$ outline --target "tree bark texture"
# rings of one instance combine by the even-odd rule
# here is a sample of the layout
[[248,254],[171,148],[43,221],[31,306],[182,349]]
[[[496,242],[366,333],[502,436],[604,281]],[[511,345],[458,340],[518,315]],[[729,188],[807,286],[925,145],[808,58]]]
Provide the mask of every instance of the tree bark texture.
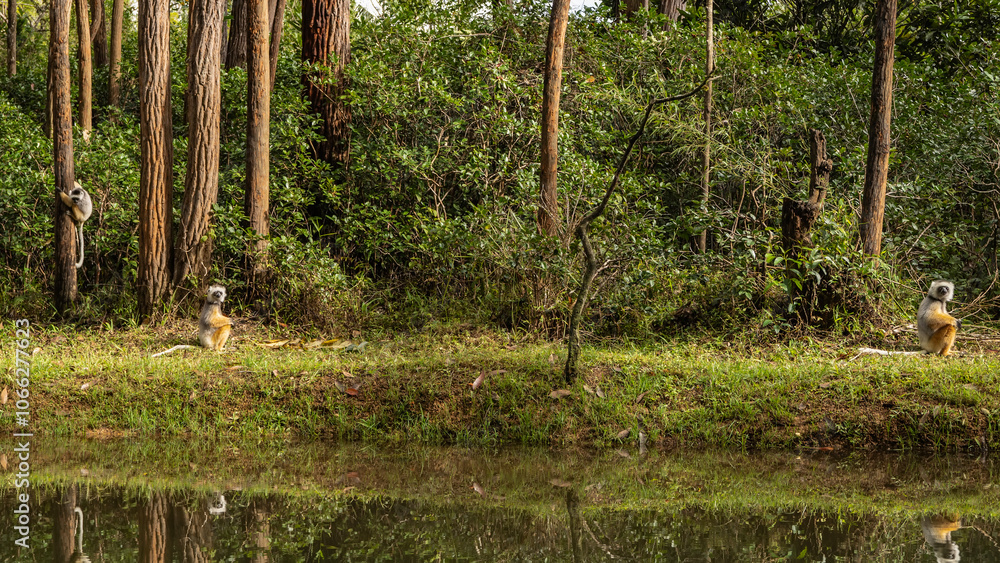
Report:
[[225,62],[227,70],[237,67],[242,68],[246,68],[247,53],[247,5],[250,0],[233,0],[232,9],[232,24],[230,25],[228,42]]
[[[173,535],[177,542],[176,548],[179,553],[179,562],[184,563],[207,563],[214,560],[212,556],[214,537],[211,518],[207,506],[207,499],[199,504],[196,509],[190,510],[180,503],[174,506],[173,517],[174,531]],[[212,60],[218,60],[219,53],[217,49]]]
[[557,235],[560,229],[557,188],[558,152],[558,125],[565,38],[570,0],[553,0],[546,50],[542,106],[540,172],[540,196],[536,222],[540,232],[552,236]]
[[890,121],[891,117],[895,27],[897,4],[896,0],[877,0],[875,19],[875,52],[873,76],[871,91],[871,109],[868,136],[868,148],[860,220],[860,233],[864,254],[872,257],[880,254],[890,145]]
[[349,163],[350,132],[351,112],[342,97],[348,85],[344,70],[350,62],[350,0],[304,0],[302,8],[302,55],[304,62],[329,66],[333,73],[333,80],[317,80],[328,84],[317,84],[308,73],[303,77],[306,94],[313,111],[320,114],[322,121],[322,135],[324,140],[320,145],[317,156],[326,161],[346,167]]
[[53,107],[54,98],[53,93],[53,68],[55,57],[54,51],[55,43],[52,38],[52,34],[55,27],[55,10],[51,8],[49,12],[50,26],[50,40],[47,61],[46,84],[46,106],[43,124],[43,133],[48,139],[52,139]]
[[112,0],[113,5],[112,10],[110,54],[109,61],[110,68],[109,77],[109,102],[112,107],[120,108],[120,92],[121,70],[123,17],[124,7],[124,0]]
[[[712,121],[712,94],[713,90],[711,80],[706,85],[703,110],[704,122],[705,144],[703,154],[703,169],[701,203],[707,207],[710,196],[711,156]],[[710,76],[714,73],[715,65],[713,13],[713,0],[706,0],[706,76]],[[705,253],[707,245],[707,231],[703,230],[695,238],[695,242],[698,252]]]
[[90,12],[91,20],[91,32],[94,66],[100,68],[107,67],[109,60],[106,10],[103,0],[91,0]]
[[271,26],[271,35],[269,49],[269,60],[270,82],[269,91],[273,91],[279,54],[280,43],[282,35],[284,16],[287,0],[277,0]]
[[[52,540],[53,548],[53,558],[56,563],[69,563],[72,559],[75,546],[75,535],[77,526],[75,510],[77,503],[77,485],[69,485],[58,488],[58,501],[54,503],[52,508],[53,534]],[[67,18],[67,30],[69,24]]]
[[147,318],[152,316],[170,289],[171,278],[172,222],[172,132],[170,105],[169,45],[169,27],[168,0],[140,0],[138,16],[140,127],[141,166],[140,170],[138,279],[140,317]]
[[146,504],[140,508],[139,521],[139,562],[144,563],[167,563],[173,561],[170,534],[171,508],[164,492],[152,492]]
[[7,68],[8,76],[16,76],[17,29],[17,0],[8,0],[7,11]]
[[89,24],[88,5],[87,0],[76,0],[76,8],[78,40],[78,47],[79,125],[82,131],[82,136],[85,142],[89,142],[92,126],[92,74],[91,37]]
[[[72,0],[53,0],[50,21],[50,56],[51,74],[49,95],[52,109],[53,166],[56,190],[68,193],[73,189],[75,180],[72,128],[71,87],[69,52],[69,34]],[[77,298],[76,241],[76,231],[74,223],[61,201],[59,194],[54,193],[55,262],[55,287],[54,300],[57,311],[64,313]]]
[[191,289],[199,290],[205,286],[210,268],[213,242],[209,236],[211,209],[217,200],[219,172],[221,93],[220,86],[220,58],[222,39],[223,12],[226,0],[192,0],[189,8],[188,79],[187,117],[189,134],[187,170],[178,236],[175,247],[174,286],[182,286],[191,277]]
[[658,9],[659,13],[666,15],[671,21],[677,22],[680,16],[680,11],[686,8],[686,2],[683,0],[661,0]]
[[222,44],[220,47],[220,64],[226,61],[228,49],[228,26],[227,17],[229,8],[229,4],[228,0],[225,0],[223,10],[222,37]]
[[263,268],[260,254],[266,249],[269,232],[269,164],[270,78],[268,40],[269,28],[267,0],[246,0],[248,20],[248,106],[247,129],[247,181],[245,193],[244,209],[251,228],[261,238],[256,241],[256,255],[253,259],[255,273]]

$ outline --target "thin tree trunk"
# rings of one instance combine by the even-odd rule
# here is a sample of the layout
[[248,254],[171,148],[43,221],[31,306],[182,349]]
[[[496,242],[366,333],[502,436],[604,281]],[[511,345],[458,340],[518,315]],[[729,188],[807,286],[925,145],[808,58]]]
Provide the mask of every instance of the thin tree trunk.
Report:
[[84,142],[89,142],[92,128],[92,70],[91,47],[91,36],[90,32],[87,0],[76,0],[76,8],[78,39],[79,118],[79,124]]
[[270,81],[268,39],[269,26],[267,0],[246,0],[248,23],[248,106],[247,129],[247,180],[244,207],[250,228],[259,236],[252,261],[254,274],[261,273],[266,267],[263,254],[266,249],[269,232],[269,161]]
[[[703,206],[707,207],[710,195],[711,156],[712,116],[712,82],[710,81],[706,86],[703,111],[704,121],[705,145],[703,155],[703,169],[701,202]],[[707,27],[706,34],[706,76],[712,76],[715,66],[713,16],[713,0],[706,0]],[[698,252],[705,253],[707,244],[707,230],[704,230],[696,236],[696,244]]]
[[[139,562],[144,563],[167,563],[173,560],[170,536],[170,507],[165,494],[161,492],[152,492],[146,504],[140,508],[139,521]],[[140,0],[140,7],[142,2],[151,0]]]
[[7,17],[8,21],[7,36],[7,68],[8,76],[12,77],[16,75],[17,28],[17,0],[8,0],[8,4]]
[[546,50],[542,107],[540,171],[540,197],[536,220],[539,231],[547,235],[554,236],[558,234],[560,228],[557,189],[558,151],[558,126],[564,46],[570,0],[553,0]]
[[657,105],[670,101],[678,101],[693,96],[711,80],[711,76],[706,76],[704,81],[697,87],[688,93],[666,98],[656,99],[648,103],[643,117],[637,130],[631,138],[600,203],[590,210],[577,224],[576,233],[581,242],[585,257],[584,270],[581,282],[571,314],[568,332],[568,346],[567,359],[564,370],[564,378],[567,385],[572,385],[577,377],[579,356],[581,347],[579,332],[579,328],[588,298],[590,288],[598,270],[598,263],[588,235],[589,224],[602,215],[618,184],[621,174],[636,143],[642,136],[652,110]]
[[111,44],[109,64],[110,65],[109,82],[109,102],[112,107],[120,108],[120,92],[121,70],[123,17],[124,7],[124,0],[112,0],[113,4],[112,10],[111,33]]
[[277,0],[274,14],[274,18],[271,25],[271,34],[269,60],[270,82],[269,91],[273,91],[279,54],[280,43],[283,29],[283,21],[287,0]]
[[[68,194],[74,187],[75,177],[72,129],[71,84],[69,54],[69,31],[72,7],[72,0],[53,0],[51,5],[50,54],[51,71],[50,96],[52,111],[53,166],[55,179],[55,188]],[[65,209],[57,192],[54,196],[55,254],[55,289],[54,300],[57,311],[64,313],[77,298],[76,241],[76,229],[73,221]]]
[[91,0],[91,33],[95,67],[100,68],[107,67],[109,60],[106,9],[103,0]]
[[169,42],[169,0],[140,0],[138,23],[139,55],[140,139],[141,159],[139,206],[139,251],[138,262],[139,314],[146,320],[155,313],[170,289],[171,280],[172,178],[172,131],[170,105]]
[[187,72],[189,85],[187,111],[189,137],[187,171],[178,237],[175,251],[174,286],[179,287],[191,280],[190,288],[198,290],[205,286],[210,268],[213,242],[209,235],[211,210],[217,199],[219,167],[221,94],[220,88],[222,29],[225,0],[192,0],[189,11],[188,67]]
[[894,59],[895,26],[897,6],[896,0],[877,0],[875,19],[875,52],[873,76],[871,91],[871,109],[868,136],[868,148],[860,220],[860,234],[865,255],[876,256],[880,253],[890,146],[890,128],[892,97],[892,78]]
[[228,18],[227,20],[229,5],[228,0],[225,0],[223,10],[222,37],[222,43],[220,47],[220,65],[226,61],[228,49],[228,44],[227,40],[228,36]]
[[46,137],[52,139],[53,111],[53,105],[54,101],[53,90],[53,67],[56,56],[53,51],[54,43],[51,38],[51,33],[55,26],[54,17],[55,10],[50,8],[50,40],[47,65],[46,82],[46,106],[43,124],[43,132]]
[[333,66],[333,77],[321,77],[314,82],[311,73],[303,75],[304,87],[312,110],[321,115],[323,140],[318,149],[317,157],[345,168],[349,164],[350,132],[351,112],[342,97],[348,85],[345,69],[350,61],[350,0],[304,0],[302,8],[302,55],[304,62]]
[[232,24],[230,27],[226,58],[226,68],[231,69],[237,67],[242,68],[246,68],[247,52],[247,33],[248,29],[247,16],[247,5],[250,0],[233,0],[232,9]]
[[[57,563],[69,563],[72,559],[75,546],[75,535],[77,526],[75,510],[77,503],[77,485],[64,485],[56,489],[59,500],[53,503],[52,524],[53,533],[52,542],[53,560]],[[67,30],[69,24],[67,18]]]

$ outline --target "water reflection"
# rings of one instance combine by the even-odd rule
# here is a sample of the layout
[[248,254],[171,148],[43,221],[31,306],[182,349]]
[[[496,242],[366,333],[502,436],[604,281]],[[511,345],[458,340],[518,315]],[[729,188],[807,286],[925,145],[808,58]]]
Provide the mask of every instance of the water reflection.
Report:
[[[631,561],[899,561],[1000,563],[994,468],[990,460],[841,457],[755,456],[651,453],[643,459],[605,455],[518,451],[487,454],[457,449],[407,452],[308,445],[234,454],[209,464],[204,450],[196,454],[205,465],[143,457],[141,444],[89,443],[55,451],[41,462],[32,487],[32,519],[31,549],[22,550],[9,541],[0,542],[0,560],[197,562],[204,561]],[[0,488],[0,514],[12,515],[15,505],[9,481]],[[0,538],[14,537],[10,517],[0,517]],[[128,467],[109,470],[126,458]],[[98,459],[102,447],[113,455]]]

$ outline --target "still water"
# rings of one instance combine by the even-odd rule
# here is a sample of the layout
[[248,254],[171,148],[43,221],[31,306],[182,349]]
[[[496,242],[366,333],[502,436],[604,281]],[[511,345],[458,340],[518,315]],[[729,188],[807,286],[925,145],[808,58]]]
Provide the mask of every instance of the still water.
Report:
[[994,460],[956,455],[878,455],[838,452],[797,452],[755,455],[699,453],[575,452],[515,449],[487,451],[452,448],[393,448],[315,443],[129,440],[69,441],[51,438],[31,443],[29,471],[19,479],[16,443],[0,442],[5,477],[0,492],[0,561],[733,561],[1000,562],[1000,492]]

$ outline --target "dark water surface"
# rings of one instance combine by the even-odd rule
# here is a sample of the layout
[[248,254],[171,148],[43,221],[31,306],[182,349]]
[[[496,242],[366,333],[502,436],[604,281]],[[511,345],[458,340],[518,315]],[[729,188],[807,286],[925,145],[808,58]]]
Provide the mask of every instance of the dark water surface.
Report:
[[[92,561],[757,561],[1000,562],[1000,490],[997,465],[992,458],[816,452],[749,455],[701,453],[573,452],[515,449],[494,452],[456,448],[393,448],[317,443],[135,440],[71,441],[48,438],[31,443],[28,477],[18,477],[17,443],[0,442],[5,477],[0,488],[0,561],[81,561],[80,552]],[[18,518],[27,513],[27,530],[18,526]]]

